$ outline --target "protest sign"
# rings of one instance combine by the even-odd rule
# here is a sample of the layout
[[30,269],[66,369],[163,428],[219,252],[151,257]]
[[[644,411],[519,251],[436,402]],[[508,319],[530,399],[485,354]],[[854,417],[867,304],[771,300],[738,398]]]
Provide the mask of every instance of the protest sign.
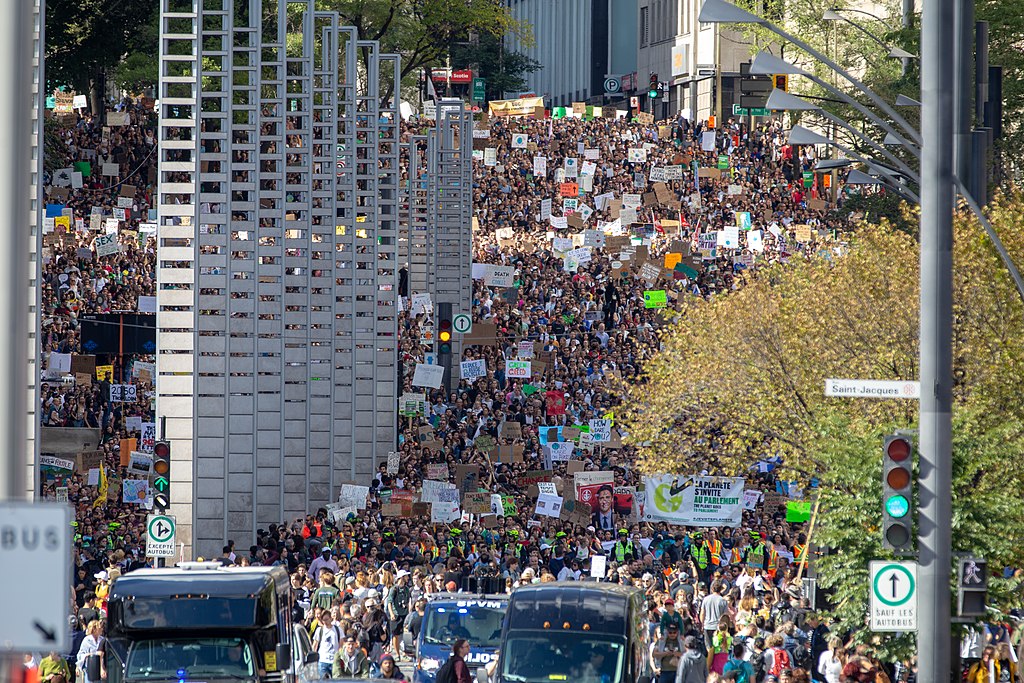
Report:
[[596,472],[577,472],[574,477],[575,496],[577,500],[588,505],[595,511],[598,509],[599,499],[598,493],[601,487],[605,485],[612,485],[614,482],[614,473],[610,471],[600,471]]
[[94,246],[98,257],[103,257],[115,254],[120,253],[120,246],[118,242],[118,235],[115,233],[100,235],[95,238]]
[[400,465],[400,453],[392,451],[388,453],[387,468],[387,473],[393,475],[398,473]]
[[449,477],[449,468],[447,464],[429,463],[425,465],[425,473],[427,478],[433,480],[447,481]]
[[137,452],[131,452],[129,462],[127,469],[128,474],[137,476],[148,477],[152,471],[153,463],[153,456],[145,453]]
[[532,365],[531,361],[517,360],[508,360],[506,363],[506,377],[510,379],[529,379],[532,375]]
[[149,492],[149,485],[148,480],[137,480],[125,479],[122,483],[122,499],[125,504],[145,505]]
[[544,516],[558,518],[561,512],[563,503],[562,498],[557,495],[543,493],[538,496],[535,513],[538,516]]
[[665,290],[648,290],[644,292],[644,298],[645,308],[651,309],[663,308],[667,307],[667,295]]
[[761,492],[756,490],[744,490],[743,499],[743,506],[744,510],[754,510],[761,497]]
[[463,495],[462,504],[462,509],[466,512],[473,514],[488,514],[492,512],[491,503],[491,494],[486,492],[474,493],[468,493]]
[[485,271],[484,282],[488,286],[506,288],[513,287],[514,283],[515,269],[513,266],[504,266],[488,264]]
[[480,360],[462,361],[460,364],[460,375],[462,379],[472,380],[486,376],[486,359],[478,359]]
[[570,460],[573,454],[575,447],[572,442],[549,442],[547,448],[549,449],[552,462],[562,462]]
[[109,398],[110,402],[135,402],[137,399],[137,386],[130,384],[111,384]]
[[738,527],[742,521],[744,478],[710,477],[690,475],[658,475],[645,478],[645,496],[644,521],[665,521],[673,524],[691,526],[719,526]]
[[435,389],[440,388],[444,373],[444,366],[430,365],[419,363],[416,364],[412,382],[412,386],[416,386]]
[[596,443],[604,443],[610,441],[611,437],[611,425],[612,421],[609,419],[589,419],[590,433]]

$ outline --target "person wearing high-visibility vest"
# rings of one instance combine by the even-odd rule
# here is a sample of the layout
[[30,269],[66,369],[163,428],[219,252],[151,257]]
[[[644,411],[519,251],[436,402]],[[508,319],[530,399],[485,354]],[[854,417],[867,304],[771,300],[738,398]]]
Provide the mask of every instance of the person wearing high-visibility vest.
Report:
[[690,555],[693,565],[697,572],[699,580],[707,585],[709,581],[713,568],[711,561],[711,553],[710,548],[702,532],[698,531],[692,536],[692,544],[690,548]]
[[775,580],[778,568],[779,555],[774,546],[774,544],[768,543],[764,545],[766,553],[766,564],[765,568],[773,581]]
[[798,534],[797,542],[792,548],[795,567],[802,567],[806,573],[807,555],[809,552],[806,535],[802,533]]
[[766,548],[758,531],[750,530],[750,544],[746,549],[743,555],[743,562],[749,567],[759,571],[765,568],[765,562]]
[[709,530],[709,537],[705,542],[710,553],[711,565],[716,568],[729,563],[723,559],[723,543],[718,539],[716,530]]
[[625,562],[635,560],[635,551],[633,545],[628,538],[628,532],[625,528],[618,531],[618,540],[612,548],[612,557],[620,566]]

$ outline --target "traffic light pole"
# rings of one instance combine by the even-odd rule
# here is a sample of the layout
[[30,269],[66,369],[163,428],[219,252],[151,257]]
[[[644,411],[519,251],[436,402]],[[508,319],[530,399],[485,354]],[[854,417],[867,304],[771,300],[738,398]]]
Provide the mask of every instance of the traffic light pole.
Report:
[[952,222],[955,195],[953,173],[953,128],[950,113],[954,108],[953,85],[948,75],[954,73],[953,36],[955,2],[966,2],[971,0],[932,0],[923,7],[921,43],[922,134],[920,240],[920,370],[919,428],[920,462],[918,646],[918,680],[933,683],[950,682],[951,595],[950,591],[951,545],[952,450],[951,445],[953,227]]

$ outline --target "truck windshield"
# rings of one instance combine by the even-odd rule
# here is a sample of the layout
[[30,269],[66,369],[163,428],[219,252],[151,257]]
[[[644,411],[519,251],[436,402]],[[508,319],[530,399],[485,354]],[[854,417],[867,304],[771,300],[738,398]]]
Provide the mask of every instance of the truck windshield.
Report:
[[145,640],[134,642],[128,655],[125,670],[126,680],[167,680],[200,679],[219,677],[246,679],[256,677],[252,653],[248,644],[239,638],[198,638],[200,639]]
[[450,646],[459,638],[467,639],[473,648],[499,648],[504,610],[498,607],[487,607],[480,605],[469,606],[428,606],[423,628],[424,642],[429,644]]
[[574,683],[618,683],[623,680],[624,654],[623,639],[612,636],[595,635],[591,636],[580,632],[545,631],[513,631],[508,634],[500,657],[502,681],[521,683],[550,683],[554,681],[570,681]]

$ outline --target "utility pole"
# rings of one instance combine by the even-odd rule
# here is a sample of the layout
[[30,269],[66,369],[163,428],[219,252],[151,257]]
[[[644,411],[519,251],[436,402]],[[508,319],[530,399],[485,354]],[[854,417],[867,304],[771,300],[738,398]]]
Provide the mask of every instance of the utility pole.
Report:
[[957,107],[949,74],[956,73],[953,51],[956,4],[967,4],[974,0],[930,0],[922,11],[921,56],[922,125],[920,244],[920,366],[921,396],[919,402],[920,503],[919,512],[919,583],[918,680],[933,683],[950,682],[951,597],[950,593],[952,464],[951,436],[953,227],[952,223],[955,194],[953,180],[953,120],[948,114]]
[[[0,317],[8,321],[10,328],[0,339],[0,353],[9,380],[0,391],[0,501],[24,500],[26,493],[26,461],[27,389],[23,384],[28,358],[29,290],[28,286],[30,157],[31,122],[30,113],[36,104],[31,95],[32,80],[33,2],[21,1],[10,5],[7,18],[0,26],[0,94],[13,108],[7,125],[0,128],[0,192],[3,198],[0,203],[10,242],[4,257],[4,286],[0,287]],[[44,81],[41,77],[39,88],[44,89]]]

